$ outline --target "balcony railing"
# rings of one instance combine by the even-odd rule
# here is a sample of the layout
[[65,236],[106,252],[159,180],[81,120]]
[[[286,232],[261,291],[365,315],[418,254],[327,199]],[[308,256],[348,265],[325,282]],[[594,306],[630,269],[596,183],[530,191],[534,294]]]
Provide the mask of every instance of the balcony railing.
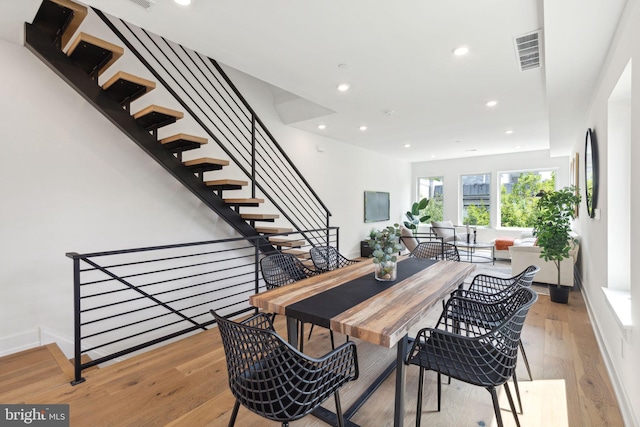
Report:
[[[259,260],[262,255],[250,239],[240,237],[220,240],[82,254],[72,253],[66,255],[73,260],[75,340],[75,378],[73,384],[83,382],[82,370],[176,339],[184,335],[205,330],[214,322],[208,310],[213,309],[227,316],[242,314],[254,310],[248,303],[249,296],[265,289],[259,267]],[[329,237],[329,244],[336,247],[339,240],[339,230],[333,227],[281,234],[289,239],[300,240],[303,233],[308,236],[316,234],[323,236],[321,241],[306,241],[297,251],[303,251],[314,245],[326,244],[324,238]]]

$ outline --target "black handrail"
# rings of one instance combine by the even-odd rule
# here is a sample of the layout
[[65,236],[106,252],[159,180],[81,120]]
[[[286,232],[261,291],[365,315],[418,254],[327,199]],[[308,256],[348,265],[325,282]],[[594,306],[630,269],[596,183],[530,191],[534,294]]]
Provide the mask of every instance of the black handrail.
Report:
[[[199,330],[206,330],[212,324],[209,314],[211,308],[231,316],[256,311],[248,304],[249,296],[266,289],[259,270],[260,248],[247,236],[206,241],[80,254],[66,253],[73,261],[74,293],[74,335],[75,345],[74,364],[75,376],[72,384],[83,382],[82,373],[84,369],[104,363]],[[334,227],[324,229],[304,230],[305,235],[326,234],[328,241],[321,239],[309,242],[297,249],[307,250],[312,246],[329,244],[338,248],[339,229]],[[301,240],[302,232],[278,234],[293,240]],[[90,354],[90,361],[82,362],[83,354]]]

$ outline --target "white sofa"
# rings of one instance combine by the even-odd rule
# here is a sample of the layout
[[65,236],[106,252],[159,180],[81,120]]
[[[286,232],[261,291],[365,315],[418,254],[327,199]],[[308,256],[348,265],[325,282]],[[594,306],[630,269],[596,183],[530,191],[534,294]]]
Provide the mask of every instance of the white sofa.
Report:
[[[556,264],[552,261],[546,261],[540,257],[541,248],[535,245],[535,237],[521,236],[521,239],[516,239],[513,246],[509,247],[509,251],[511,259],[511,266],[513,274],[519,273],[530,265],[536,265],[541,268],[534,278],[534,282],[553,284],[557,284],[558,274]],[[579,243],[575,242],[570,252],[570,257],[562,261],[560,265],[560,284],[566,286],[573,286],[574,282],[574,266],[577,259],[579,248]],[[577,235],[572,236],[577,240]]]

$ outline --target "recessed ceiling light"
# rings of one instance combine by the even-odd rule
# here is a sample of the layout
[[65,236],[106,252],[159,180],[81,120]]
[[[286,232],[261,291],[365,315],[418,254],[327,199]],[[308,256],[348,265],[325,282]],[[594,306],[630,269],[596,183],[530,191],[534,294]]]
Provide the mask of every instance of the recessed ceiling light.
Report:
[[407,144],[409,143],[405,144],[404,145],[405,148],[410,148],[411,146],[411,144]]
[[512,134],[513,132],[513,130],[507,130],[506,129],[505,134]]
[[326,128],[326,125],[322,124],[319,124],[318,127],[318,129],[322,130]]
[[174,0],[177,4],[185,6],[191,4],[191,0]]
[[486,104],[487,107],[492,107],[496,106],[498,102],[494,100],[490,101],[489,100]]
[[337,89],[342,92],[347,91],[350,87],[350,85],[346,83],[341,83],[343,84],[338,85]]
[[358,128],[362,131],[366,131],[367,130],[367,126],[363,125]]
[[461,56],[465,55],[469,52],[469,48],[466,46],[461,46],[457,48],[456,47],[453,51],[453,54],[457,56]]
[[436,157],[433,153],[431,156],[431,158],[435,158]]

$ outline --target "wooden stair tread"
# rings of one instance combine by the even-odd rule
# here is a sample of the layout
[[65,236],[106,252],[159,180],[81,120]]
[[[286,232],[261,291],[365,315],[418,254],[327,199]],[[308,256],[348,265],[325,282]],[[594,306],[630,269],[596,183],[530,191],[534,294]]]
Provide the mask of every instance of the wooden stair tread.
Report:
[[205,157],[191,160],[183,162],[183,164],[195,173],[205,172],[210,171],[219,170],[226,166],[230,165],[228,160]]
[[200,158],[187,161],[184,162],[185,166],[193,166],[207,164],[215,164],[223,166],[227,166],[229,165],[229,161],[227,160],[204,157],[205,158]]
[[229,179],[222,179],[218,180],[205,181],[205,185],[210,188],[217,191],[232,190],[239,190],[243,187],[248,185],[248,181],[244,181]]
[[277,246],[282,247],[298,248],[304,246],[305,242],[304,240],[284,238],[285,237],[269,237],[269,242]]
[[74,366],[62,351],[57,344],[54,343],[50,344],[45,345],[60,367],[64,373],[69,379],[69,381],[73,380],[75,374],[74,371]]
[[227,204],[231,206],[246,207],[256,207],[263,203],[264,203],[264,199],[254,198],[226,198],[222,200]]
[[278,234],[291,232],[294,230],[290,228],[278,227],[257,226],[255,228],[258,233],[265,234]]
[[244,186],[248,185],[248,181],[244,181],[229,179],[219,179],[221,180],[216,180],[206,181],[205,184],[209,186],[226,185],[235,185]]
[[91,35],[81,32],[73,41],[67,51],[67,56],[72,59],[83,69],[90,75],[93,75],[96,71],[99,76],[105,71],[118,59],[124,54],[124,49],[121,47]]
[[69,41],[87,15],[87,8],[83,6],[68,0],[51,0],[47,1],[43,1],[32,23],[54,43],[59,39],[61,47],[64,47]]
[[73,16],[71,21],[66,29],[62,34],[61,45],[64,46],[69,42],[87,15],[88,12],[87,7],[76,3],[69,0],[49,0],[52,2],[57,4],[61,6],[73,10]]
[[300,249],[285,249],[281,251],[282,253],[291,254],[299,258],[304,259],[309,259],[310,255],[309,251],[307,251]]
[[148,130],[152,130],[171,124],[184,117],[184,113],[164,107],[156,105],[151,105],[133,114],[133,117],[137,122]]
[[243,219],[250,220],[271,220],[278,219],[280,216],[277,214],[271,214],[251,213],[244,213],[240,215]]
[[208,143],[208,139],[192,135],[181,133],[178,134],[174,135],[164,138],[159,141],[163,146],[172,152],[179,152],[186,151],[199,148],[203,145]]
[[152,81],[121,71],[119,71],[106,82],[101,87],[122,105],[129,103],[139,98],[152,90],[156,88],[156,83]]

